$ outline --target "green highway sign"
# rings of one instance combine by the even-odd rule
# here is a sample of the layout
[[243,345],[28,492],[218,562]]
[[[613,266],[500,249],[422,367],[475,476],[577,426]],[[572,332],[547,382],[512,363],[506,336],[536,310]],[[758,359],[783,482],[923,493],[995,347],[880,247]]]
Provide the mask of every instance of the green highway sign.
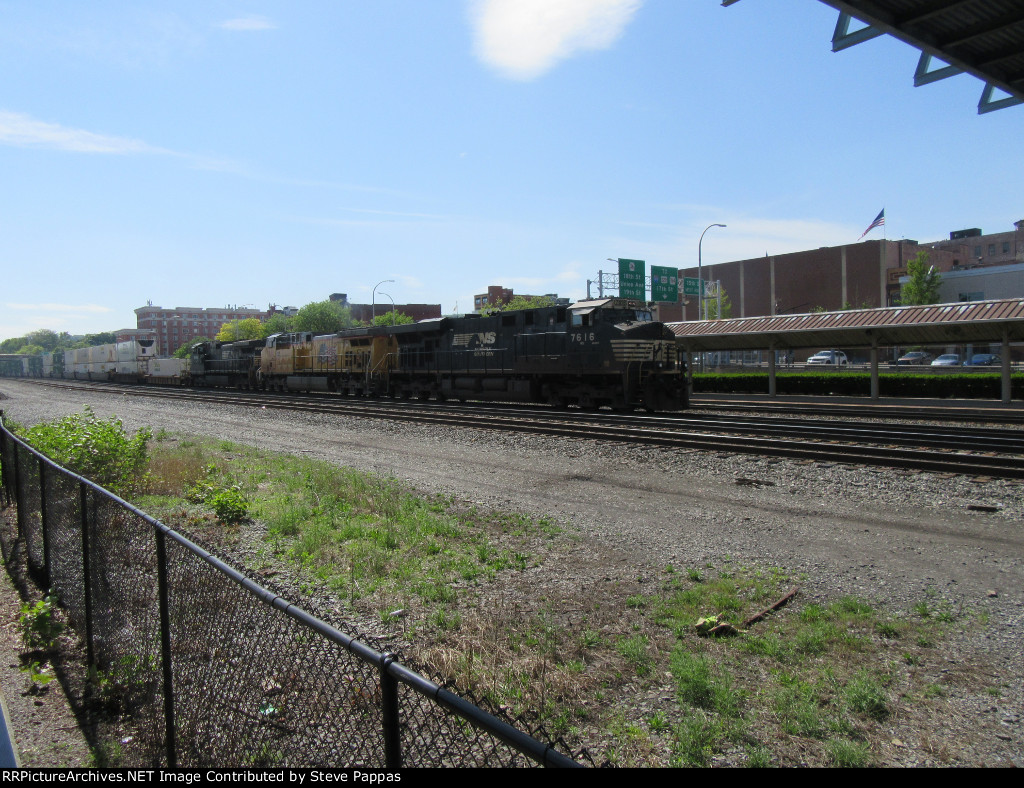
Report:
[[624,298],[642,300],[646,300],[646,261],[619,258],[619,297]]
[[677,302],[679,294],[678,270],[672,267],[651,266],[651,300],[661,302]]
[[683,280],[683,293],[687,296],[699,296],[700,294],[699,284],[700,280],[698,278],[684,277]]

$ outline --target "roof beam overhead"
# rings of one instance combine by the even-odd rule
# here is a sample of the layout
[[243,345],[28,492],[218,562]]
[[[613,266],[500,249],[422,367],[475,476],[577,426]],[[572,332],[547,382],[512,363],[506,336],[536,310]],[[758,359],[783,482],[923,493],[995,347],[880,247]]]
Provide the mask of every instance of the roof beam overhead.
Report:
[[[891,35],[923,52],[913,79],[915,86],[929,84],[958,73],[968,73],[982,81],[985,86],[978,107],[979,114],[1024,103],[1024,5],[1018,0],[819,0],[839,11],[839,15],[832,41],[833,51],[840,51],[885,34]],[[851,32],[850,27],[854,18],[866,26]],[[930,70],[932,57],[942,62],[943,66]],[[735,4],[739,0],[722,0],[723,7]],[[1007,96],[993,98],[997,89]]]
[[933,56],[926,52],[922,52],[914,77],[914,86],[917,87],[935,82],[948,77],[963,73],[962,69],[946,64],[939,68],[929,70]]
[[852,32],[848,31],[853,17],[849,14],[840,12],[832,39],[832,51],[836,52],[854,46],[882,35],[882,31],[870,25]]

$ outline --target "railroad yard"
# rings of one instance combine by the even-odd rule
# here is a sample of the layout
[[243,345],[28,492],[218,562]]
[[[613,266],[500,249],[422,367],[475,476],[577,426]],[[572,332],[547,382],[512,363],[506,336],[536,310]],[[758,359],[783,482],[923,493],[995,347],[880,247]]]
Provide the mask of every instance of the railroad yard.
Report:
[[[116,389],[78,390],[4,379],[0,384],[0,410],[23,425],[91,408],[102,418],[115,413],[129,427],[211,437],[272,451],[318,459],[396,478],[425,493],[446,495],[459,505],[548,518],[562,528],[559,538],[537,546],[529,564],[465,595],[480,620],[541,617],[558,623],[586,619],[594,632],[618,636],[625,622],[649,639],[653,663],[660,666],[658,626],[642,618],[643,600],[653,598],[670,574],[782,573],[799,587],[790,605],[797,611],[856,597],[896,622],[928,617],[926,610],[942,610],[947,624],[935,648],[910,649],[904,642],[889,643],[888,713],[875,721],[855,723],[855,737],[867,742],[872,765],[1023,766],[1024,751],[1024,487],[1011,468],[1020,461],[1020,447],[976,446],[986,454],[1011,452],[1010,470],[895,468],[807,452],[793,456],[729,448],[726,437],[703,436],[690,446],[641,442],[666,429],[637,415],[633,438],[592,422],[588,439],[560,433],[549,424],[544,435],[508,429],[473,409],[460,419],[422,423],[355,410],[329,413],[291,410],[265,403],[209,402],[140,396]],[[568,731],[598,762],[665,766],[675,760],[660,731],[680,722],[679,704],[666,667],[604,680],[603,690],[581,702],[609,707]],[[773,745],[766,761],[776,765],[827,764],[816,737],[789,732]],[[355,626],[391,638],[437,665],[455,659],[446,651],[405,635],[408,622],[392,629],[368,611]],[[730,657],[738,683],[750,696],[767,677],[767,668],[752,657]],[[751,748],[729,741],[707,756],[709,765],[745,765]],[[783,430],[804,447],[831,422],[822,417],[820,429],[788,423]],[[258,528],[230,547],[240,563],[258,553]],[[888,427],[893,450],[917,426]],[[764,723],[751,722],[751,738],[775,735]],[[27,735],[12,703],[14,734]],[[852,436],[819,434],[829,440],[851,442]],[[713,419],[727,422],[730,417],[715,410]],[[467,608],[464,627],[476,622]]]

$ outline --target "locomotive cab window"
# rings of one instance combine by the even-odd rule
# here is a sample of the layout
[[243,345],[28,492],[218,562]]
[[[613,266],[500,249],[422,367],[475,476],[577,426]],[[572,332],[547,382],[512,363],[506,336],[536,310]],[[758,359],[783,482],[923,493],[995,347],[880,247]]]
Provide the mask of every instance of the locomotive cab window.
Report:
[[592,307],[587,309],[573,310],[571,318],[571,326],[574,327],[592,326],[595,322],[595,314],[596,307]]

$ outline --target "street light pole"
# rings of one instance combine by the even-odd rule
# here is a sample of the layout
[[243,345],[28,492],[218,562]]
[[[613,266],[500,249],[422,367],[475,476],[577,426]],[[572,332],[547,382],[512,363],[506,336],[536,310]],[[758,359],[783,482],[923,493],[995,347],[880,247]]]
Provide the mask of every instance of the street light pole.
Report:
[[371,320],[371,324],[375,318],[375,293],[377,288],[380,284],[389,283],[394,283],[396,280],[382,280],[375,285],[372,292]]
[[701,248],[704,235],[707,231],[713,227],[720,227],[725,228],[726,224],[720,224],[716,223],[708,226],[702,233],[699,241],[698,252],[698,320],[705,319],[702,315],[702,311],[704,303],[704,289],[701,271],[702,263],[702,252]]
[[395,325],[396,316],[395,315],[395,303],[393,298],[386,292],[382,291],[382,296],[387,296],[392,303],[392,325]]

